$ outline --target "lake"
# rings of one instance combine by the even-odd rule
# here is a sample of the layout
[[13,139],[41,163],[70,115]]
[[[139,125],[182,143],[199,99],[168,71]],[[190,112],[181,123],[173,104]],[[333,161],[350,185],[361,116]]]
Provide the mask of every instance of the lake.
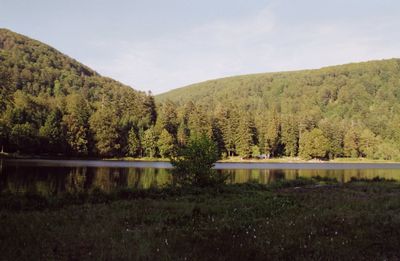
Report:
[[[38,193],[44,195],[55,195],[67,192],[72,193],[86,192],[96,189],[108,192],[124,188],[146,189],[152,187],[161,187],[171,183],[171,164],[167,162],[145,162],[123,161],[91,160],[48,160],[26,159],[0,159],[0,192],[23,193]],[[394,163],[383,164],[351,163],[217,163],[215,167],[219,173],[228,175],[227,183],[235,183],[256,182],[264,184],[268,184],[277,180],[305,177],[309,178],[318,176],[322,177],[333,178],[342,183],[348,182],[353,178],[371,179],[377,177],[388,179],[400,180],[400,164]]]

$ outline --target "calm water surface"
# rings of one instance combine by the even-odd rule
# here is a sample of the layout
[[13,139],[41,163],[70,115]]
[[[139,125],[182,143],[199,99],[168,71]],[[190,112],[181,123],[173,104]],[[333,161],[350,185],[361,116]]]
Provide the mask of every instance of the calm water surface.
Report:
[[[119,161],[83,160],[28,160],[2,159],[0,163],[0,192],[25,193],[29,192],[47,195],[54,195],[66,192],[73,193],[83,192],[98,189],[108,192],[123,188],[137,188],[144,189],[152,187],[161,187],[170,183],[172,178],[170,173],[171,165],[167,162],[141,162]],[[338,163],[217,163],[215,167],[219,173],[228,175],[228,183],[242,183],[251,181],[266,184],[282,179],[295,179],[299,177],[312,177],[316,176],[334,178],[341,182],[347,182],[354,178],[361,178],[370,179],[377,177],[400,180],[400,164],[366,164],[348,163],[344,164]]]

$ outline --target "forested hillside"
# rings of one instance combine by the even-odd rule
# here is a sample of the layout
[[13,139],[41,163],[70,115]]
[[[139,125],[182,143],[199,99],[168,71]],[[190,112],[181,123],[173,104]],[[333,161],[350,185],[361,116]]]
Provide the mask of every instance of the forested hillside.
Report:
[[[378,159],[399,159],[400,137],[400,59],[392,59],[328,67],[317,70],[308,70],[291,72],[258,74],[232,77],[208,81],[178,89],[156,96],[156,100],[163,104],[160,110],[160,117],[169,117],[169,131],[181,142],[192,132],[206,132],[217,141],[221,152],[225,155],[239,155],[246,157],[262,153],[272,156],[299,156],[306,158],[363,157]],[[175,113],[177,118],[170,117]]]
[[129,148],[128,135],[132,133],[138,134],[140,130],[144,131],[154,124],[156,119],[155,104],[152,96],[135,90],[114,80],[100,76],[96,72],[50,47],[40,42],[4,29],[0,29],[0,139],[1,149],[7,152],[15,152],[35,154],[41,153],[71,155],[79,156],[90,155],[115,156],[128,154]]
[[0,144],[3,151],[25,154],[87,156],[169,157],[175,153],[177,148],[185,146],[191,136],[204,134],[216,141],[221,157],[237,155],[245,158],[265,154],[271,157],[286,156],[308,158],[365,157],[376,159],[400,159],[400,60],[395,59],[337,66],[314,70],[239,76],[209,81],[182,88],[157,96],[157,109],[152,95],[137,91],[114,80],[103,77],[94,71],[45,44],[5,29],[0,29]]

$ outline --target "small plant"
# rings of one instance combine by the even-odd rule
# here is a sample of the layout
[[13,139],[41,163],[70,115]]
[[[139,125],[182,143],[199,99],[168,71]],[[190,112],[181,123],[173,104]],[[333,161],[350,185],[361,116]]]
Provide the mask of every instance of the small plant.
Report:
[[317,175],[317,176],[310,178],[313,180],[317,182],[317,183],[324,184],[337,184],[338,182],[337,178],[333,177],[325,177]]
[[391,178],[387,178],[376,176],[371,179],[367,178],[363,178],[351,177],[350,183],[351,182],[364,182],[368,183],[385,182],[395,182],[397,181]]
[[178,150],[177,156],[171,159],[171,163],[174,168],[172,172],[174,180],[174,184],[180,186],[196,186],[203,187],[221,184],[225,181],[226,177],[219,174],[213,169],[215,162],[219,159],[218,154],[217,147],[214,142],[205,135],[192,137],[187,146]]
[[270,187],[276,189],[286,188],[293,187],[302,187],[310,185],[315,185],[317,182],[315,180],[306,178],[299,177],[299,178],[293,180],[289,180],[281,179],[283,180],[278,180],[270,184]]

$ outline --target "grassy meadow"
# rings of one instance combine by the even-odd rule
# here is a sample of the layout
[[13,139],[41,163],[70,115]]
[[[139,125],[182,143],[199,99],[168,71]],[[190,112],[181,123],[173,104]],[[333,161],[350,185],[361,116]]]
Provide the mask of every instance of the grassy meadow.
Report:
[[353,181],[342,185],[328,179],[301,179],[289,181],[281,181],[268,186],[256,184],[227,185],[213,188],[155,189],[144,191],[123,190],[108,195],[96,190],[90,194],[70,195],[54,198],[29,195],[0,195],[0,251],[2,260],[284,260],[355,260],[397,260],[400,255],[400,183],[376,179],[372,181]]

